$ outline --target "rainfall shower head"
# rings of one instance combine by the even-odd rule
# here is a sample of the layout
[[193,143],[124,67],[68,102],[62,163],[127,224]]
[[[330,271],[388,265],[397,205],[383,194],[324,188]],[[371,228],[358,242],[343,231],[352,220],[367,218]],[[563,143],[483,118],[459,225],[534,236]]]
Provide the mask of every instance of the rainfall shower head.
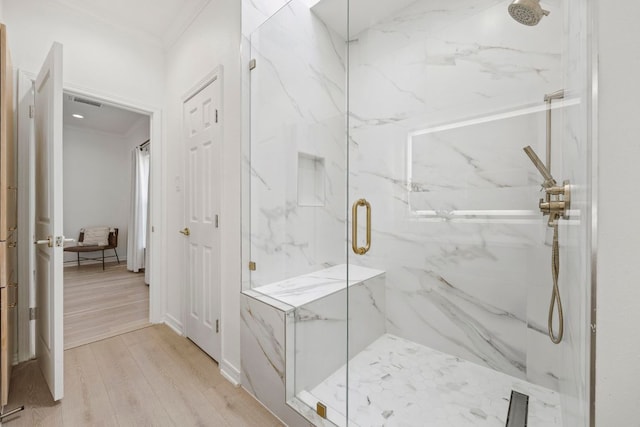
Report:
[[518,22],[525,25],[532,26],[537,25],[543,16],[547,16],[550,12],[541,8],[539,0],[515,0],[508,6],[508,10],[511,16]]

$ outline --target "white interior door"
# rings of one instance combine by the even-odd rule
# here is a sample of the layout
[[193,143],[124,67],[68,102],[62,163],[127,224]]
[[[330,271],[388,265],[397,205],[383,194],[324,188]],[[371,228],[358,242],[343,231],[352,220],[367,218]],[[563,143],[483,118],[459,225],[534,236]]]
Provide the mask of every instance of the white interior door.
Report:
[[35,185],[36,189],[35,206],[36,221],[35,228],[37,242],[35,258],[36,284],[36,302],[39,312],[36,322],[36,357],[55,401],[60,400],[63,396],[63,237],[62,161],[63,157],[63,94],[62,71],[62,45],[55,43],[48,55],[37,77],[35,87],[35,154],[36,158]]
[[186,257],[188,289],[186,331],[189,338],[216,360],[220,359],[220,329],[219,325],[220,313],[220,237],[219,224],[221,177],[220,169],[221,161],[221,125],[219,121],[220,103],[220,78],[216,77],[213,81],[193,95],[184,102],[184,127],[186,143],[186,224],[189,231]]

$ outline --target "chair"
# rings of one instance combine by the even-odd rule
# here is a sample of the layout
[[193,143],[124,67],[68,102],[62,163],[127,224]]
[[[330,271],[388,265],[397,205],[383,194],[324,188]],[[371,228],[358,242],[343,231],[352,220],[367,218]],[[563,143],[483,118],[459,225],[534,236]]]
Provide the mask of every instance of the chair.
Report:
[[[105,269],[105,250],[110,249],[114,250],[115,257],[117,260],[118,264],[120,264],[119,258],[117,253],[118,237],[118,228],[114,228],[108,235],[108,245],[104,246],[94,245],[83,246],[81,245],[65,247],[63,251],[68,252],[77,253],[77,265],[80,266],[80,260],[102,260],[102,268]],[[89,257],[81,257],[81,253],[99,252],[102,251],[102,257],[93,258]],[[84,241],[84,231],[81,231],[79,235],[78,242],[81,243]]]

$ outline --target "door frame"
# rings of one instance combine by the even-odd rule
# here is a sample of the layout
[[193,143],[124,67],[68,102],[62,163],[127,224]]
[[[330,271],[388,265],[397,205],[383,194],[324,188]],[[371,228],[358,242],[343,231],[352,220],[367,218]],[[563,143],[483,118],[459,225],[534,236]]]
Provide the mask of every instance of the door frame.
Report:
[[[34,230],[33,223],[35,219],[35,176],[35,163],[33,121],[29,116],[29,103],[22,101],[31,89],[26,87],[25,82],[35,79],[35,74],[18,69],[18,81],[24,84],[18,85],[17,114],[19,176],[19,193],[22,197],[19,203],[19,230],[28,230],[19,234],[20,261],[19,274],[19,283],[29,286],[19,286],[18,313],[18,346],[17,363],[35,358],[35,322],[29,318],[30,307],[35,307],[35,281],[33,275],[35,253],[32,242]],[[150,223],[153,231],[151,235],[150,272],[149,319],[150,323],[161,323],[165,321],[166,305],[167,274],[166,251],[166,201],[163,190],[167,185],[167,178],[163,172],[166,168],[166,143],[163,133],[163,109],[158,106],[144,104],[107,93],[73,84],[65,81],[62,88],[65,93],[99,100],[116,107],[146,115],[150,118],[150,139],[154,149],[150,150],[151,156],[150,197],[151,195]],[[19,326],[29,324],[28,328]]]
[[[224,91],[223,68],[222,63],[207,74],[193,86],[180,98],[182,107],[181,112],[180,127],[182,152],[184,156],[186,140],[185,141],[184,132],[186,124],[184,118],[184,104],[207,86],[216,80],[220,81],[219,97],[220,103],[220,136],[222,144],[224,143],[224,102],[223,95]],[[220,283],[220,291],[217,296],[220,308],[220,323],[221,333],[217,335],[220,342],[221,355],[218,362],[221,366],[224,352],[222,336],[224,332],[223,317],[224,307],[222,303],[222,277],[221,270],[217,273]],[[182,289],[182,316],[181,321],[183,326],[181,335],[188,337],[187,323],[189,290],[187,285]],[[186,259],[188,253],[187,248],[187,241],[185,240],[182,251],[184,258],[182,264],[184,267],[183,276],[187,284],[189,264]],[[223,192],[223,187],[221,183],[223,177],[221,169],[220,176],[220,188],[219,195],[222,208]],[[186,205],[187,201],[185,196],[183,203],[183,222],[186,223]],[[183,176],[185,176],[186,170],[186,158],[183,158],[182,164]],[[224,224],[224,219],[220,214],[221,222],[221,229]],[[220,257],[220,265],[222,268],[222,258]],[[223,144],[221,147],[221,157]]]

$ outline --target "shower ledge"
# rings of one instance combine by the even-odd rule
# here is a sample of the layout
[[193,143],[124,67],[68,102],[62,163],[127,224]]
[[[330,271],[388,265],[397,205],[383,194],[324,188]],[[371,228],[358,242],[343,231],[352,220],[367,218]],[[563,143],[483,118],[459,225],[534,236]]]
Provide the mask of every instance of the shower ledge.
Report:
[[[345,289],[345,284],[347,280],[347,264],[341,264],[332,267],[255,288],[244,293],[255,298],[265,296],[277,303],[272,305],[286,305],[278,307],[286,311],[300,307]],[[385,274],[385,271],[354,265],[349,265],[349,278],[348,283],[349,287],[362,283],[368,280]],[[269,303],[268,299],[263,301]]]

